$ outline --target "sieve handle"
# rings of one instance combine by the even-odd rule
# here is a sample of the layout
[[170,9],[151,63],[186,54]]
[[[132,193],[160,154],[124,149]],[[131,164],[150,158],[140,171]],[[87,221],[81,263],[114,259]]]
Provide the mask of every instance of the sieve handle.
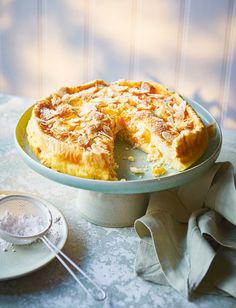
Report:
[[[85,272],[66,255],[60,250],[44,235],[44,236],[40,237],[43,242],[48,248],[50,250],[54,253],[55,256],[81,287],[88,295],[93,297],[93,299],[97,301],[101,301],[105,299],[106,298],[106,294],[104,290],[100,287],[90,278],[88,276]],[[85,284],[81,282],[81,281],[67,264],[65,260],[72,265],[73,268],[81,274],[86,281],[86,284],[89,284],[93,286],[88,288],[92,290],[93,291],[89,291]]]

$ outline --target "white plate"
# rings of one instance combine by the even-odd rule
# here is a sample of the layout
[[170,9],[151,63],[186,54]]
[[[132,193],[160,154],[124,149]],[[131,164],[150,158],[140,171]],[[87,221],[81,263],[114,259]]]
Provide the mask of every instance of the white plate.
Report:
[[[14,249],[8,247],[7,251],[2,251],[3,245],[2,241],[0,238],[0,281],[19,277],[30,273],[39,269],[47,264],[54,259],[54,255],[41,241],[35,242],[29,245],[14,245]],[[66,241],[68,234],[68,230],[67,225],[65,219],[58,209],[47,201],[43,200],[43,201],[50,210],[52,214],[53,219],[53,223],[48,235],[55,245],[60,249],[62,249]],[[36,196],[28,194],[10,191],[0,191],[0,196],[3,195],[21,194],[30,196],[38,198]]]

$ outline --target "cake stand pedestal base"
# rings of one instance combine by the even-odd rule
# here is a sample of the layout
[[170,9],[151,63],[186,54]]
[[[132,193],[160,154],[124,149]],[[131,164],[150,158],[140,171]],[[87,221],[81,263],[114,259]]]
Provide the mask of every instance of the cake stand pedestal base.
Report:
[[77,204],[77,208],[81,216],[90,222],[97,225],[107,227],[124,227],[133,226],[135,220],[141,217],[145,214],[148,205],[149,197],[149,193],[137,194],[130,194],[126,195],[118,194],[109,194],[85,190],[80,189]]

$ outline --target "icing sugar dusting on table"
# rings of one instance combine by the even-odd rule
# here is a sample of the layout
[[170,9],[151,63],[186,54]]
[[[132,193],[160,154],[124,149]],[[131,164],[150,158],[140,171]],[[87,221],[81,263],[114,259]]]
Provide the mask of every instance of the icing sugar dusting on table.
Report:
[[6,252],[10,250],[13,252],[15,252],[15,249],[13,244],[9,243],[4,240],[0,238],[0,253],[1,251]]

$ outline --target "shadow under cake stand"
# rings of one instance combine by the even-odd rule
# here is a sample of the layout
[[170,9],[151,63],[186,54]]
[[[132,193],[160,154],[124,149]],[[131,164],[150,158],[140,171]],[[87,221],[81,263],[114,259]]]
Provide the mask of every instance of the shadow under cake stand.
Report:
[[[15,136],[15,142],[19,153],[27,165],[40,174],[52,180],[78,189],[77,208],[79,214],[87,220],[95,224],[107,227],[121,227],[132,226],[135,220],[144,215],[147,208],[150,192],[165,190],[171,188],[177,187],[192,180],[211,167],[216,160],[220,152],[222,141],[222,136],[221,131],[217,123],[210,113],[201,106],[192,100],[186,99],[199,115],[206,125],[215,125],[215,132],[214,136],[210,138],[208,148],[204,155],[190,168],[182,172],[178,172],[173,170],[168,170],[167,174],[159,178],[155,178],[151,173],[153,163],[147,163],[146,158],[146,154],[137,149],[131,148],[131,146],[121,141],[117,141],[115,152],[115,157],[119,166],[118,171],[118,175],[119,179],[125,178],[127,181],[113,181],[93,180],[76,177],[61,173],[42,165],[30,149],[27,140],[26,127],[31,115],[33,106],[24,112],[19,121],[16,127]],[[131,166],[141,167],[146,169],[144,175],[138,176],[133,174],[130,170]],[[136,161],[130,162],[126,157],[133,156]]]

